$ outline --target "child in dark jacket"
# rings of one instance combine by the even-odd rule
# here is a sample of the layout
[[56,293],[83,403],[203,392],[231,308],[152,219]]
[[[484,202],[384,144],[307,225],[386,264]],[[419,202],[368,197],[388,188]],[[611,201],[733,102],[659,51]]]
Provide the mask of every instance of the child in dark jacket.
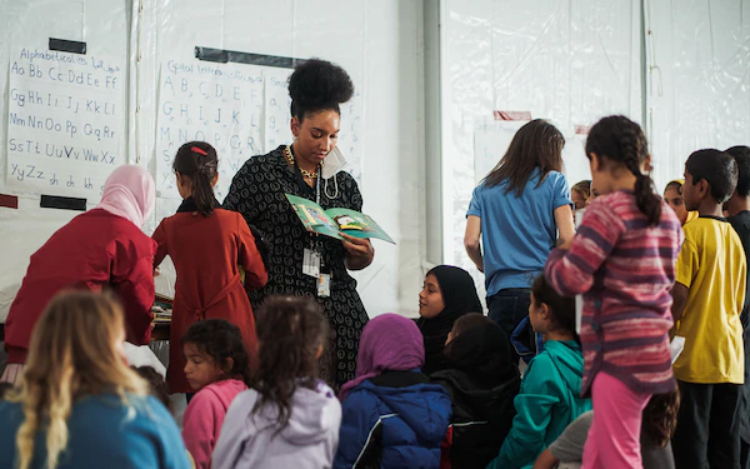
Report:
[[430,380],[442,385],[449,391],[453,405],[453,415],[444,447],[441,468],[484,469],[497,455],[511,427],[515,413],[514,400],[519,391],[521,382],[518,368],[511,360],[511,355],[508,341],[501,327],[488,318],[480,314],[472,313],[458,319],[449,335],[445,353],[450,368],[433,374]]
[[343,410],[339,448],[334,463],[334,468],[340,468],[437,469],[440,464],[440,446],[448,428],[451,416],[451,403],[447,392],[442,386],[429,383],[429,379],[419,371],[424,363],[424,345],[422,335],[414,322],[397,314],[384,314],[371,320],[364,328],[359,348],[356,378],[343,386],[340,396]]

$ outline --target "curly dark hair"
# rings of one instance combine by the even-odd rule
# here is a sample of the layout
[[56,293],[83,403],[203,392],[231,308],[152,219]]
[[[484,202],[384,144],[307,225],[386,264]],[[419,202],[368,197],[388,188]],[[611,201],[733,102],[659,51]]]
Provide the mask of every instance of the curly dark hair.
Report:
[[265,404],[276,405],[279,409],[277,434],[287,425],[291,414],[293,394],[298,387],[313,389],[317,388],[319,377],[319,365],[318,354],[327,341],[329,330],[328,322],[318,304],[308,299],[290,296],[269,296],[257,312],[257,333],[260,344],[259,353],[260,367],[248,385],[257,391],[258,399],[253,409],[253,413],[258,413]]
[[167,408],[171,414],[173,411],[166,383],[162,375],[158,373],[156,369],[150,366],[141,366],[139,367],[131,366],[131,369],[135,371],[138,375],[149,383],[151,391],[151,395],[155,397]]
[[192,182],[193,198],[200,213],[204,216],[208,216],[213,213],[215,198],[212,183],[218,172],[218,158],[216,150],[209,143],[198,141],[191,141],[181,146],[178,150],[173,163],[173,170],[181,175],[189,177]]
[[340,109],[339,105],[350,100],[354,92],[354,86],[347,72],[339,66],[327,61],[313,58],[305,61],[296,66],[294,71],[289,80],[288,88],[291,99],[291,114],[301,122],[305,116],[326,110],[332,110],[340,114]]
[[722,204],[728,200],[734,192],[738,181],[738,167],[737,163],[733,157],[727,153],[716,149],[703,149],[694,152],[689,156],[685,166],[685,171],[693,177],[693,185],[697,184],[702,180],[706,180],[710,187],[710,194],[717,204]]
[[670,440],[675,432],[680,405],[680,397],[678,389],[671,392],[663,394],[654,394],[649,401],[643,412],[643,426],[645,431],[658,443],[660,447],[664,447]]
[[193,324],[182,338],[182,344],[194,344],[199,350],[207,355],[222,369],[230,357],[233,363],[232,368],[221,376],[220,379],[241,379],[247,384],[250,380],[250,362],[247,350],[244,345],[239,327],[225,320],[217,319],[206,319]]
[[586,140],[585,153],[590,160],[593,153],[601,160],[622,165],[636,177],[636,182],[634,191],[638,208],[646,217],[649,226],[657,226],[661,217],[661,197],[655,192],[653,182],[650,176],[642,173],[640,167],[649,157],[648,143],[640,126],[635,122],[622,115],[614,115],[603,118],[592,127]]
[[742,197],[746,197],[750,196],[750,147],[739,145],[727,149],[724,151],[734,158],[738,166],[738,181],[736,189],[738,196]]

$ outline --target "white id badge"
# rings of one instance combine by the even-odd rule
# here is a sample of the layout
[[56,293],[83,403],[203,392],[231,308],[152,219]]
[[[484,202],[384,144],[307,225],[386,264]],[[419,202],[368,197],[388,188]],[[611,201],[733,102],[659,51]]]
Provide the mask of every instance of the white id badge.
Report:
[[320,274],[320,260],[321,262],[320,254],[310,249],[304,249],[303,268],[303,274],[315,278],[319,278]]
[[325,298],[330,297],[330,290],[331,276],[328,274],[322,274],[319,276],[318,291],[318,297]]

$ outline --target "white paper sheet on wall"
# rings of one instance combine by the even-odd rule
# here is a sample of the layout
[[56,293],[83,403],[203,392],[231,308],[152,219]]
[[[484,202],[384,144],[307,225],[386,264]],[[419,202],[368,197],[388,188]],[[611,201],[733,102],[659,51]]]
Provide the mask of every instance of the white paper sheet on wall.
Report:
[[515,134],[528,121],[487,121],[476,124],[474,138],[474,153],[475,183],[477,184],[488,175],[490,171],[494,168],[506,152]]
[[9,67],[9,87],[6,184],[13,192],[69,196],[86,198],[90,204],[99,201],[104,182],[113,169],[125,162],[124,141],[125,88],[127,78],[122,59],[106,56],[90,56],[20,47],[12,49]]
[[265,152],[268,152],[283,144],[291,144],[293,137],[290,128],[291,110],[290,112],[291,99],[288,93],[288,79],[292,72],[292,69],[268,68],[265,72],[264,106]]
[[564,166],[563,171],[567,179],[570,187],[571,186],[582,180],[591,180],[591,175],[589,165],[589,161],[585,154],[585,144],[588,133],[582,133],[575,128],[573,132],[564,132],[566,141],[562,154]]
[[364,115],[362,94],[356,90],[351,100],[341,106],[341,128],[337,145],[339,149],[346,159],[347,163],[345,170],[351,174],[357,182],[361,184],[362,166],[362,153],[363,149],[361,137],[364,125],[363,118]]
[[158,119],[156,141],[157,170],[156,184],[162,198],[179,198],[172,163],[177,150],[184,143],[195,140],[208,142],[216,148],[219,158],[219,180],[215,189],[217,200],[223,201],[233,177],[247,159],[264,151],[263,133],[264,77],[260,67],[225,64],[167,61],[161,65]]

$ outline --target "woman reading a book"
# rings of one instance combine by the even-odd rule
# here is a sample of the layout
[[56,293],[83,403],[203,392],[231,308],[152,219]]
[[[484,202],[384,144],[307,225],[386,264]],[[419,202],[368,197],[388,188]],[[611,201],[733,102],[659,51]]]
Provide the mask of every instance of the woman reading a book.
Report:
[[269,277],[266,287],[249,293],[253,308],[257,307],[268,294],[289,294],[314,298],[322,305],[331,324],[331,341],[322,358],[322,377],[336,390],[345,382],[354,379],[359,338],[368,316],[356,290],[356,281],[349,275],[348,270],[360,270],[370,265],[375,252],[369,241],[344,235],[344,241],[308,233],[285,195],[292,195],[314,201],[324,209],[341,208],[362,211],[362,198],[355,180],[346,172],[332,173],[330,165],[326,170],[324,160],[335,148],[340,127],[340,104],[348,101],[353,93],[353,85],[347,73],[341,68],[329,62],[313,59],[297,66],[290,79],[289,90],[291,100],[291,129],[295,139],[291,145],[283,145],[265,155],[254,157],[247,161],[234,178],[224,204],[227,209],[239,211],[249,223],[260,229],[270,247],[267,265]]

